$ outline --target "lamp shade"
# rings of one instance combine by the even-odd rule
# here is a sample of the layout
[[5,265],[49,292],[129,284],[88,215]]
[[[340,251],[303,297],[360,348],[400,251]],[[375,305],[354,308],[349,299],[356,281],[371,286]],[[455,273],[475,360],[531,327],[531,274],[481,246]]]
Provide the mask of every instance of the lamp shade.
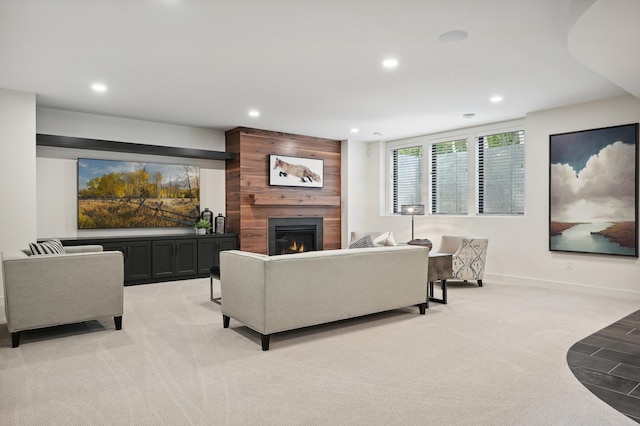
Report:
[[422,204],[410,204],[408,205],[401,205],[401,212],[400,210],[401,215],[424,215],[425,213],[424,205]]

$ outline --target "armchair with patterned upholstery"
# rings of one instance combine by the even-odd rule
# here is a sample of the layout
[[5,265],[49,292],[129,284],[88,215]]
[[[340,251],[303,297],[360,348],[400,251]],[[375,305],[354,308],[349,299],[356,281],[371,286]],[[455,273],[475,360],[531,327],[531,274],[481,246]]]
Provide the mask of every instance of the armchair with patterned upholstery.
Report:
[[476,280],[479,286],[482,287],[482,281],[484,273],[488,243],[488,238],[483,238],[443,235],[441,240],[441,244],[436,253],[452,254],[453,274],[452,279],[463,280]]

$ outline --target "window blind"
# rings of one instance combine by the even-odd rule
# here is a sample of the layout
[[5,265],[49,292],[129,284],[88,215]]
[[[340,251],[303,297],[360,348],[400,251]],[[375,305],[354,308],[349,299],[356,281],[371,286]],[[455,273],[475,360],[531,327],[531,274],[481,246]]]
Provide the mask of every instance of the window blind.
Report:
[[393,171],[392,194],[392,209],[393,213],[400,213],[400,206],[404,204],[422,204],[423,184],[422,186],[423,152],[422,146],[414,146],[402,148],[392,150],[392,167]]
[[524,131],[519,131],[502,133],[478,137],[478,214],[512,214],[517,215],[524,214],[525,194],[524,182],[525,178],[525,144]]
[[466,139],[456,140],[431,144],[431,214],[468,214],[468,144]]

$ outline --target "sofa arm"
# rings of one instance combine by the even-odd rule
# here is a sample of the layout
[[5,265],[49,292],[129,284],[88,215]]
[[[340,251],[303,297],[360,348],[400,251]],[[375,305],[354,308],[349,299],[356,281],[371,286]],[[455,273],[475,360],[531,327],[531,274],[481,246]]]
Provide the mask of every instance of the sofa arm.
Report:
[[265,333],[265,282],[267,265],[270,261],[269,257],[265,255],[233,250],[229,250],[220,252],[220,279],[223,315],[235,318],[256,331]]
[[117,251],[102,252],[70,253],[65,254],[23,257],[13,252],[3,254],[3,270],[5,301],[5,310],[7,317],[7,324],[10,332],[76,322],[111,316],[122,316],[123,308],[124,261],[122,253]]

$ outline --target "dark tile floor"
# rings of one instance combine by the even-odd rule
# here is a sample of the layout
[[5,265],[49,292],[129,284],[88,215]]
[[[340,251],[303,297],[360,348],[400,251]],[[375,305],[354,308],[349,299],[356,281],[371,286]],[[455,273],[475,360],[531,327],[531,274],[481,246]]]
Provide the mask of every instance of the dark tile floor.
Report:
[[572,372],[583,385],[602,400],[640,424],[640,310],[572,345],[567,354],[567,361]]

